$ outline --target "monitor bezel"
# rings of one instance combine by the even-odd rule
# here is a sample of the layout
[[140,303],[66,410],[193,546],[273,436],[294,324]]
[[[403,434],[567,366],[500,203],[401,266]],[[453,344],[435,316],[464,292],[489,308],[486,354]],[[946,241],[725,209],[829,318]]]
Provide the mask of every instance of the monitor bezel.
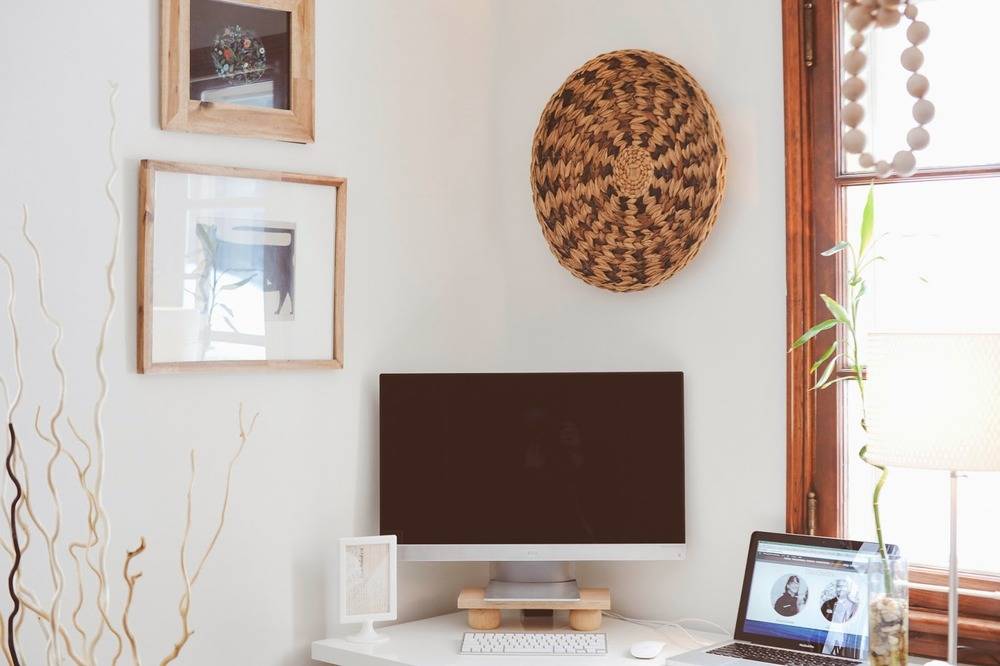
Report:
[[[685,531],[683,543],[642,542],[573,544],[556,543],[540,544],[470,544],[450,543],[428,544],[409,544],[398,542],[397,556],[399,561],[418,562],[531,562],[678,561],[686,559],[687,517],[687,503],[685,500],[684,515]],[[655,374],[676,376],[680,379],[682,400],[685,395],[685,372],[677,370],[661,371],[523,371],[445,372],[379,372],[379,404],[383,377],[404,375],[462,375],[466,374],[485,375],[564,375],[585,374],[642,375]],[[378,493],[379,505],[381,505],[383,490],[380,479]],[[381,506],[379,506],[379,534],[385,534],[381,527]],[[686,423],[681,422],[682,438],[686,433]],[[688,485],[687,472],[685,464],[684,487]],[[682,455],[686,462],[686,442]],[[378,454],[381,459],[381,441]]]
[[518,562],[609,561],[677,561],[686,559],[686,544],[624,543],[604,543],[598,544],[401,544],[397,547],[399,561],[424,562]]
[[[848,550],[859,552],[863,549],[871,551],[873,555],[878,555],[878,543],[846,539],[782,533],[756,531],[752,533],[748,552],[739,607],[734,634],[734,639],[760,644],[800,651],[808,650],[819,653],[824,644],[792,639],[786,639],[751,633],[744,630],[755,561],[759,542],[763,541]],[[886,544],[887,555],[891,558],[899,558],[899,547],[892,544]]]

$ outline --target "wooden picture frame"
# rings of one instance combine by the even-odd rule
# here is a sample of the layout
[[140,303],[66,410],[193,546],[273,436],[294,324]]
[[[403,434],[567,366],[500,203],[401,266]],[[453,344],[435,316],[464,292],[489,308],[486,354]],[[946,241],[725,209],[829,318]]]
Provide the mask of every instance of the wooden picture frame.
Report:
[[[254,138],[273,139],[299,143],[314,142],[314,0],[161,0],[160,125],[165,130],[233,135]],[[220,5],[259,11],[288,13],[287,77],[283,108],[266,108],[244,104],[191,99],[191,32],[192,2],[214,2]]]
[[[344,361],[343,331],[347,188],[346,178],[150,160],[141,160],[139,178],[138,280],[137,299],[137,364],[139,373],[168,373],[268,369],[342,369]],[[204,354],[218,341],[218,346],[253,350],[261,358],[219,358],[227,353]],[[320,357],[272,354],[272,347],[287,349],[304,340],[309,348],[323,350]],[[227,296],[249,293],[251,307],[223,302],[223,289]],[[274,222],[273,212],[293,210],[293,222]],[[163,340],[166,331],[181,331],[179,343]],[[250,337],[240,330],[246,321],[257,328]],[[157,248],[157,237],[173,249],[171,255]],[[178,326],[168,321],[182,314],[187,321]],[[203,282],[209,269],[214,277],[212,283]],[[309,294],[309,302],[298,303],[300,294]],[[192,351],[196,334],[201,348]],[[328,213],[334,217],[327,228],[325,218]],[[220,251],[223,246],[230,248],[224,259]],[[300,274],[319,276],[310,282]],[[224,318],[224,327],[215,320],[217,314]],[[158,274],[163,284],[153,282]]]

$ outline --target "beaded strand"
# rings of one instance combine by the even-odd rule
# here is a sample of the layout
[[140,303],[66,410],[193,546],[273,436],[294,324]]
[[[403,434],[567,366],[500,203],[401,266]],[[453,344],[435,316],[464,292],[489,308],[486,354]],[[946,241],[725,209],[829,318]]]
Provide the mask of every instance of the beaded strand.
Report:
[[[849,76],[842,83],[841,94],[848,101],[841,109],[841,120],[848,128],[842,137],[845,152],[859,155],[859,163],[862,168],[875,170],[879,177],[885,178],[894,173],[900,176],[911,176],[916,170],[914,151],[925,149],[929,144],[930,136],[925,127],[934,117],[934,105],[925,97],[929,89],[929,79],[918,71],[924,63],[924,55],[918,46],[927,40],[930,31],[927,23],[917,20],[918,8],[909,0],[844,0],[846,22],[855,31],[849,40],[852,48],[843,55],[843,68]],[[900,61],[903,68],[911,73],[906,83],[907,92],[916,99],[911,114],[918,125],[907,132],[906,139],[909,149],[896,152],[891,162],[877,159],[871,154],[864,151],[867,139],[863,131],[858,128],[864,118],[865,112],[859,100],[867,88],[860,74],[866,64],[867,58],[861,50],[865,40],[865,32],[869,27],[892,28],[900,22],[902,15],[911,21],[905,34],[910,45],[901,52]]]

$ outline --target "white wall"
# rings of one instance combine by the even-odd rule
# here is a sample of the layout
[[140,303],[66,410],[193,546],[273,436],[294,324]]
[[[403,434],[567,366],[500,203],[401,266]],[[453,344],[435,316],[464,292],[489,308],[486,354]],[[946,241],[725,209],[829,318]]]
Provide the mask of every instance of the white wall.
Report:
[[[780,9],[778,1],[667,0],[613,3],[596,0],[499,2],[494,91],[494,142],[498,168],[496,200],[499,256],[504,257],[507,313],[502,368],[541,370],[680,370],[685,371],[688,557],[684,563],[624,564],[580,567],[585,582],[611,586],[619,611],[647,617],[704,617],[733,628],[748,536],[751,529],[784,529],[784,195]],[[729,151],[728,186],[718,223],[694,262],[660,287],[633,294],[615,294],[588,287],[559,266],[540,237],[527,184],[531,138],[543,105],[570,72],[594,55],[619,48],[645,48],[680,61],[702,84],[718,111]],[[658,507],[636,507],[657,520]]]
[[[157,125],[157,0],[51,1],[8,4],[0,29],[0,83],[7,94],[0,112],[0,246],[19,270],[18,315],[23,318],[29,386],[18,424],[27,432],[35,405],[54,408],[53,373],[45,355],[53,332],[36,312],[31,257],[17,235],[19,204],[26,201],[45,260],[51,310],[68,325],[63,355],[71,376],[69,414],[84,424],[96,389],[91,353],[105,300],[99,274],[110,243],[111,213],[100,192],[105,177],[106,79],[119,81],[120,146],[124,170],[118,189],[127,215],[118,285],[122,301],[109,339],[108,468],[107,504],[114,528],[112,571],[141,534],[150,542],[133,617],[148,662],[160,659],[180,634],[174,607],[181,592],[178,561],[189,448],[198,448],[195,551],[205,547],[226,461],[236,443],[235,407],[240,400],[263,415],[237,474],[230,523],[193,597],[193,635],[181,663],[307,664],[308,642],[337,629],[331,552],[338,536],[369,532],[375,523],[375,394],[377,373],[386,370],[684,370],[687,384],[689,561],[682,563],[582,567],[585,582],[611,584],[620,610],[654,616],[698,615],[731,624],[746,537],[751,528],[781,528],[783,509],[783,199],[779,8],[776,0],[637,0],[621,3],[563,0],[317,0],[318,142],[312,146],[161,132]],[[143,157],[344,175],[349,178],[346,367],[342,372],[164,377],[134,374],[136,168]],[[536,225],[528,181],[531,136],[542,107],[568,73],[598,52],[627,47],[651,48],[686,64],[718,106],[730,152],[729,189],[718,225],[696,261],[668,283],[644,293],[615,296],[580,283],[553,260]],[[401,616],[407,618],[447,611],[459,586],[484,577],[483,565],[402,565]],[[0,370],[10,378],[9,333],[0,325]],[[24,444],[37,463],[44,446],[29,438]]]

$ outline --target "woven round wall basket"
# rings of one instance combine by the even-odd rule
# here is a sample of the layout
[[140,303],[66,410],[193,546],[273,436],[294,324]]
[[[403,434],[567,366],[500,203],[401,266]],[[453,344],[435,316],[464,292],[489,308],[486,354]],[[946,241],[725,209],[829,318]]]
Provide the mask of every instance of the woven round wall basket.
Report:
[[559,262],[576,276],[594,286],[618,292],[635,291],[657,285],[678,272],[694,258],[715,223],[725,186],[726,153],[721,128],[715,111],[703,89],[680,64],[650,51],[622,50],[595,57],[572,74],[547,103],[534,136],[531,175],[536,212],[545,237]]

